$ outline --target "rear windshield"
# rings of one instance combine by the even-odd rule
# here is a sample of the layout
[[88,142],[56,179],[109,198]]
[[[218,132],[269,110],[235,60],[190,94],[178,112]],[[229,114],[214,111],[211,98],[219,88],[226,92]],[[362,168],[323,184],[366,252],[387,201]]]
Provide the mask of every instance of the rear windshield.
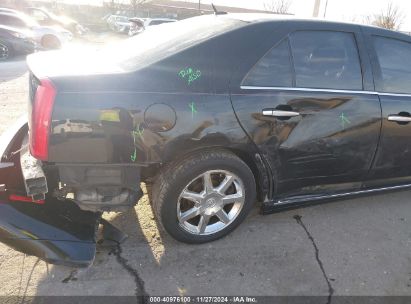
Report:
[[197,17],[175,22],[167,23],[152,27],[148,27],[144,32],[138,35],[107,49],[106,51],[107,58],[115,58],[116,63],[123,69],[127,71],[135,70],[143,67],[174,54],[224,32],[240,27],[246,23],[243,21],[212,15]]

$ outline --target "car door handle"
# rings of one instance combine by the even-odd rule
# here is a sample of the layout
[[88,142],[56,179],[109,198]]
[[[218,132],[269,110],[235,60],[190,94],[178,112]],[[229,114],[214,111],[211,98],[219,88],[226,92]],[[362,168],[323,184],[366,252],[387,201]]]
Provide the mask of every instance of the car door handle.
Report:
[[411,122],[411,117],[398,115],[389,115],[388,117],[388,121],[401,122],[406,123]]
[[292,117],[299,116],[300,114],[299,112],[291,111],[275,110],[268,109],[264,109],[262,112],[264,116],[282,117],[284,118],[287,117]]

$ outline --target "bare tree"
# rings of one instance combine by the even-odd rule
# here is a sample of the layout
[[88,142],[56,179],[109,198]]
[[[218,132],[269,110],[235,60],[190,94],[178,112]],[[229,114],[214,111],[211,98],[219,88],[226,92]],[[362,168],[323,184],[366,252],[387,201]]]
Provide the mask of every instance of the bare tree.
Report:
[[137,13],[138,8],[144,4],[150,1],[151,0],[130,0],[130,4],[132,7],[134,15],[138,14]]
[[108,7],[111,13],[114,14],[115,14],[115,13],[121,6],[118,0],[110,0],[110,2],[106,2],[104,3],[106,7]]
[[279,14],[289,14],[289,9],[292,3],[292,0],[269,0],[264,3],[264,8],[267,12],[271,12]]
[[368,16],[364,18],[365,23],[371,24],[377,26],[388,29],[393,30],[398,30],[404,20],[404,16],[399,7],[395,6],[392,2],[389,2],[386,8],[382,10],[380,14],[377,14],[372,16]]

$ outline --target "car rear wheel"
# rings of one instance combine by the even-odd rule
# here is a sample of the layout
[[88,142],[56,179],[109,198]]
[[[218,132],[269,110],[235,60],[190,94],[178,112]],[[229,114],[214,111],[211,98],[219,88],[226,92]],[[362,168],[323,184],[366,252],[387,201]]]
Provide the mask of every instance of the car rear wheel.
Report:
[[249,167],[239,158],[230,152],[220,150],[195,153],[182,161],[173,164],[160,174],[153,186],[152,198],[156,216],[166,231],[176,239],[183,242],[192,243],[202,243],[215,240],[226,235],[238,226],[244,219],[252,208],[255,199],[256,189],[254,177]]
[[10,48],[6,45],[2,43],[0,43],[0,60],[6,60],[10,58],[11,56],[11,52]]
[[41,44],[44,48],[49,49],[57,49],[61,47],[61,44],[59,40],[56,36],[52,35],[45,35],[41,40]]

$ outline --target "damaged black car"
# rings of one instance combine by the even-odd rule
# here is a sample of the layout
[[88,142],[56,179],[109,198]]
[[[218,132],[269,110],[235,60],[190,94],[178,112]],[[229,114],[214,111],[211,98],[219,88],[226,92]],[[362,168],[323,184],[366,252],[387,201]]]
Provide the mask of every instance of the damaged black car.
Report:
[[38,256],[52,263],[80,266],[92,264],[95,250],[95,234],[104,211],[127,212],[136,205],[143,194],[139,184],[144,183],[149,191],[157,220],[172,237],[185,243],[204,243],[226,236],[243,221],[255,203],[260,201],[262,213],[269,213],[310,203],[387,190],[410,188],[411,184],[411,155],[400,152],[410,149],[411,141],[402,139],[410,134],[411,92],[407,82],[411,69],[406,63],[411,54],[411,38],[406,35],[376,28],[350,24],[280,18],[267,15],[215,15],[192,18],[154,28],[113,47],[80,56],[58,52],[29,55],[30,85],[29,117],[21,120],[0,139],[0,240],[18,250]]

